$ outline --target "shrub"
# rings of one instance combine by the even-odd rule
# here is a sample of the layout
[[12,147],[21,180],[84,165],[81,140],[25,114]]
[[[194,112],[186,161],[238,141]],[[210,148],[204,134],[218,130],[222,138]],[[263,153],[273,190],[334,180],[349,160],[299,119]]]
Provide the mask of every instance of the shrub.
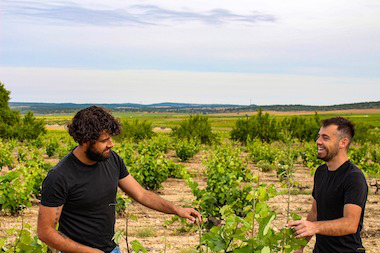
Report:
[[260,171],[264,172],[268,172],[273,170],[277,167],[274,164],[269,162],[270,161],[261,160],[257,163],[257,167],[258,167]]
[[13,164],[13,159],[12,155],[13,147],[7,143],[2,143],[4,142],[0,141],[0,169],[1,171],[1,167],[8,166],[14,165]]
[[312,175],[316,171],[317,167],[321,165],[321,159],[320,161],[317,157],[317,151],[316,144],[312,142],[305,142],[301,144],[302,146],[300,153],[302,160],[303,165],[310,169]]
[[367,162],[366,163],[362,163],[358,164],[358,167],[363,170],[368,177],[377,178],[380,176],[380,164],[378,163],[370,162],[372,163]]
[[247,147],[251,155],[251,157],[254,162],[258,162],[262,160],[268,161],[269,163],[273,163],[276,161],[279,150],[269,144],[264,142],[264,144],[261,140],[257,139],[255,139],[252,141],[248,140]]
[[279,140],[280,136],[279,137],[280,129],[277,123],[276,119],[271,119],[268,113],[263,114],[261,109],[259,109],[257,114],[245,119],[239,119],[236,123],[233,129],[230,134],[232,140],[236,140],[241,142],[245,144],[249,138],[258,138],[259,140],[268,142],[274,140]]
[[198,142],[194,140],[178,140],[176,143],[175,147],[176,155],[181,161],[186,161],[193,157],[195,154],[199,152],[200,146]]
[[153,152],[162,152],[166,153],[171,145],[171,140],[165,136],[157,136],[149,140],[146,140],[142,141],[138,144],[137,149],[139,152],[140,153],[145,153],[146,151]]
[[59,146],[59,145],[56,140],[53,139],[53,140],[48,141],[46,144],[45,151],[46,149],[46,154],[50,157],[52,157],[56,152]]
[[374,144],[380,143],[380,128],[377,126],[367,123],[359,122],[361,123],[355,123],[355,131],[354,142],[361,143],[369,142],[372,143],[376,143]]
[[46,129],[44,127],[44,121],[40,119],[36,119],[31,111],[28,111],[22,119],[18,111],[11,110],[8,103],[10,99],[10,91],[6,90],[3,83],[0,82],[0,138],[8,139],[12,139],[12,138],[21,140],[30,139],[35,139],[40,135],[46,133]]
[[42,185],[43,181],[45,178],[48,172],[53,166],[52,164],[44,162],[44,160],[42,156],[37,152],[32,152],[30,156],[31,159],[27,160],[24,164],[25,168],[23,171],[25,178],[25,180],[29,180],[29,182],[31,185],[33,197],[40,199],[40,192]]
[[28,150],[24,147],[19,147],[17,150],[17,158],[18,162],[25,162],[27,159],[27,155],[29,151],[30,150]]
[[[147,189],[152,190],[156,190],[160,188],[162,183],[169,177],[174,178],[185,178],[189,177],[188,173],[182,164],[177,164],[172,161],[166,159],[165,154],[158,149],[152,148],[154,145],[149,148],[149,145],[141,149],[136,156],[132,155],[128,157],[129,161],[128,168],[131,174],[141,185]],[[139,144],[140,148],[142,146]]]
[[189,173],[188,172],[182,164],[177,164],[170,160],[166,162],[166,165],[168,169],[169,173],[168,177],[171,178],[184,179],[190,177]]
[[164,155],[162,153],[154,154],[146,153],[144,154],[138,155],[133,164],[131,164],[130,172],[133,176],[141,185],[147,189],[152,190],[156,190],[161,188],[162,183],[168,178],[169,174],[168,168],[165,163]]
[[210,124],[207,117],[198,114],[196,115],[190,115],[190,118],[181,122],[179,127],[173,128],[172,135],[179,139],[194,140],[199,140],[203,144],[211,144],[217,142],[216,134],[212,132]]
[[311,141],[316,140],[317,136],[318,138],[318,133],[321,126],[321,121],[319,116],[316,112],[314,116],[315,117],[307,117],[295,116],[287,117],[283,120],[279,122],[280,127],[284,132],[284,130],[290,133],[291,138],[296,138],[300,140],[307,141]]
[[126,139],[131,140],[135,142],[138,142],[145,139],[151,139],[155,134],[152,129],[152,124],[147,122],[145,120],[141,122],[138,120],[131,121],[125,120],[122,123],[122,127],[123,131],[122,132],[116,139],[122,140]]
[[32,141],[32,143],[35,147],[40,148],[42,148],[44,144],[44,137],[40,136],[37,137],[37,138]]
[[376,163],[380,163],[380,147],[379,145],[375,145],[377,146],[374,146],[370,152],[371,154],[371,160]]
[[312,117],[306,117],[294,116],[288,117],[282,120],[270,117],[268,113],[263,114],[262,110],[260,108],[257,114],[245,119],[239,119],[236,123],[230,134],[231,138],[245,144],[247,143],[249,139],[254,139],[256,138],[264,142],[270,142],[278,140],[286,141],[287,134],[283,132],[289,133],[290,137],[308,141],[316,139],[320,125],[320,119],[317,113]]
[[[272,223],[276,219],[276,214],[263,199],[255,204],[254,212],[249,212],[245,217],[241,217],[235,214],[231,207],[227,205],[220,209],[221,217],[225,222],[212,228],[202,235],[200,248],[206,247],[205,253],[209,249],[213,252],[263,252],[261,253],[277,252],[290,253],[306,245],[306,241],[304,238],[296,239],[294,233],[290,228],[284,227],[280,229],[275,227]],[[291,214],[293,219],[300,219],[301,217],[295,214]],[[258,190],[266,195],[265,188],[261,187]],[[258,227],[256,231],[255,227],[256,223]]]
[[47,245],[40,241],[36,235],[32,236],[32,232],[31,225],[23,222],[22,227],[18,229],[14,227],[7,231],[7,237],[0,239],[0,252],[9,253],[19,252],[22,253],[41,253],[52,252]]
[[135,144],[130,143],[125,141],[121,142],[123,143],[117,143],[113,148],[123,160],[125,164],[127,167],[132,165],[134,162],[134,156],[133,156],[135,152]]
[[251,203],[247,200],[247,196],[253,189],[252,185],[243,183],[244,180],[249,181],[252,177],[247,167],[243,165],[243,162],[240,156],[240,150],[234,150],[230,147],[223,147],[216,151],[212,159],[208,162],[207,167],[205,172],[207,177],[207,186],[203,189],[198,189],[198,184],[190,179],[188,179],[188,183],[196,199],[194,204],[199,206],[200,211],[202,212],[204,216],[209,218],[207,225],[209,227],[214,223],[213,219],[221,217],[219,211],[221,207],[228,205],[232,207],[236,215],[241,216],[247,213],[245,207]]
[[45,124],[43,120],[41,119],[36,119],[31,111],[28,111],[24,117],[22,118],[21,125],[18,129],[17,134],[17,138],[21,140],[33,140],[37,138],[39,136],[46,133]]
[[0,177],[0,209],[4,211],[13,215],[18,213],[27,207],[29,207],[32,205],[30,199],[32,195],[33,189],[33,182],[27,179],[22,172],[23,168],[18,168],[8,172],[4,175]]

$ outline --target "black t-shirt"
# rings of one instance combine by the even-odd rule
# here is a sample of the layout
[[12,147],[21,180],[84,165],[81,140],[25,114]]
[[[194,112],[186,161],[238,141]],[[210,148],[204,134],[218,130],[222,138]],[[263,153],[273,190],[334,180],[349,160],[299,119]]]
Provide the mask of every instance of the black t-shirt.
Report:
[[362,230],[365,207],[368,193],[368,188],[366,180],[361,170],[348,160],[335,171],[329,171],[326,164],[319,167],[315,173],[314,182],[313,196],[317,204],[317,220],[322,221],[338,219],[343,217],[345,204],[354,204],[360,206],[362,210],[359,226],[356,233],[343,236],[326,236],[317,234],[314,253],[322,253],[365,252],[360,236],[360,231]]
[[115,152],[111,151],[110,158],[105,161],[99,162],[93,165],[87,165],[78,160],[72,152],[63,158],[48,174],[43,183],[41,193],[41,204],[48,207],[55,207],[63,205],[63,208],[59,222],[59,230],[73,240],[79,243],[107,252],[111,252],[116,245],[112,240],[114,233],[116,196],[118,185],[118,180],[124,178],[129,174],[123,161]]

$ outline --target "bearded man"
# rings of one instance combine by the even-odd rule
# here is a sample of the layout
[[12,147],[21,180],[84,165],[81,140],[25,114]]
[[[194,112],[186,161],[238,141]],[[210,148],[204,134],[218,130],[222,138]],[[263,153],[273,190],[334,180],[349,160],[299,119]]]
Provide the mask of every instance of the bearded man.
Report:
[[[53,248],[65,253],[119,253],[120,249],[112,239],[114,234],[116,195],[118,186],[134,200],[152,209],[170,214],[174,214],[180,217],[187,218],[193,222],[201,218],[200,214],[192,208],[181,208],[153,193],[141,187],[139,183],[129,174],[123,161],[112,149],[113,145],[112,136],[120,134],[120,123],[102,107],[92,106],[81,110],[77,113],[68,127],[69,133],[79,145],[67,155],[49,172],[42,185],[41,196],[38,219],[38,238]],[[59,224],[58,232],[55,228]]]
[[[354,135],[354,128],[352,123],[347,119],[340,117],[334,117],[323,121],[319,133],[318,138],[316,142],[318,150],[317,157],[327,163],[317,168],[314,178],[314,186],[312,194],[313,198],[312,208],[307,217],[307,220],[293,221],[287,225],[293,228],[297,238],[305,238],[308,242],[314,234],[316,236],[316,242],[313,253],[321,253],[366,252],[362,244],[360,233],[363,227],[363,221],[368,191],[368,186],[366,180],[362,171],[349,160],[347,152]],[[296,252],[304,252],[302,248]]]

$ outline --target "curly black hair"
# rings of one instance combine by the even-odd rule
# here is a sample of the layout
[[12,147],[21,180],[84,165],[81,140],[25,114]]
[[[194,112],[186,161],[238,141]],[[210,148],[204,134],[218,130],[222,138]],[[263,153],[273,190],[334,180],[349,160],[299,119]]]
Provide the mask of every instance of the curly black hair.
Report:
[[106,109],[101,107],[95,106],[91,106],[86,108],[85,108],[76,113],[71,123],[67,126],[69,133],[77,143],[82,144],[85,142],[92,144],[96,142],[101,134],[105,132],[113,136],[121,134],[121,126],[119,120],[114,118]]

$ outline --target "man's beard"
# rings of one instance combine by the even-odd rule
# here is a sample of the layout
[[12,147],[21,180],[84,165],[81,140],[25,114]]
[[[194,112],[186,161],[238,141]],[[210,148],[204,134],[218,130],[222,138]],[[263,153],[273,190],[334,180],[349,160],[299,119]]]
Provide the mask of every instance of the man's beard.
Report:
[[101,153],[98,152],[94,149],[92,144],[90,144],[90,145],[86,151],[86,155],[90,160],[98,162],[107,160],[110,156],[110,151],[107,156],[102,153],[107,150],[105,150]]
[[322,155],[317,154],[317,158],[322,160],[326,162],[328,162],[334,158],[338,153],[339,152],[339,148],[338,146],[339,144],[336,145],[336,146],[331,149],[326,149],[328,148],[324,147],[326,154],[325,156],[320,156]]

